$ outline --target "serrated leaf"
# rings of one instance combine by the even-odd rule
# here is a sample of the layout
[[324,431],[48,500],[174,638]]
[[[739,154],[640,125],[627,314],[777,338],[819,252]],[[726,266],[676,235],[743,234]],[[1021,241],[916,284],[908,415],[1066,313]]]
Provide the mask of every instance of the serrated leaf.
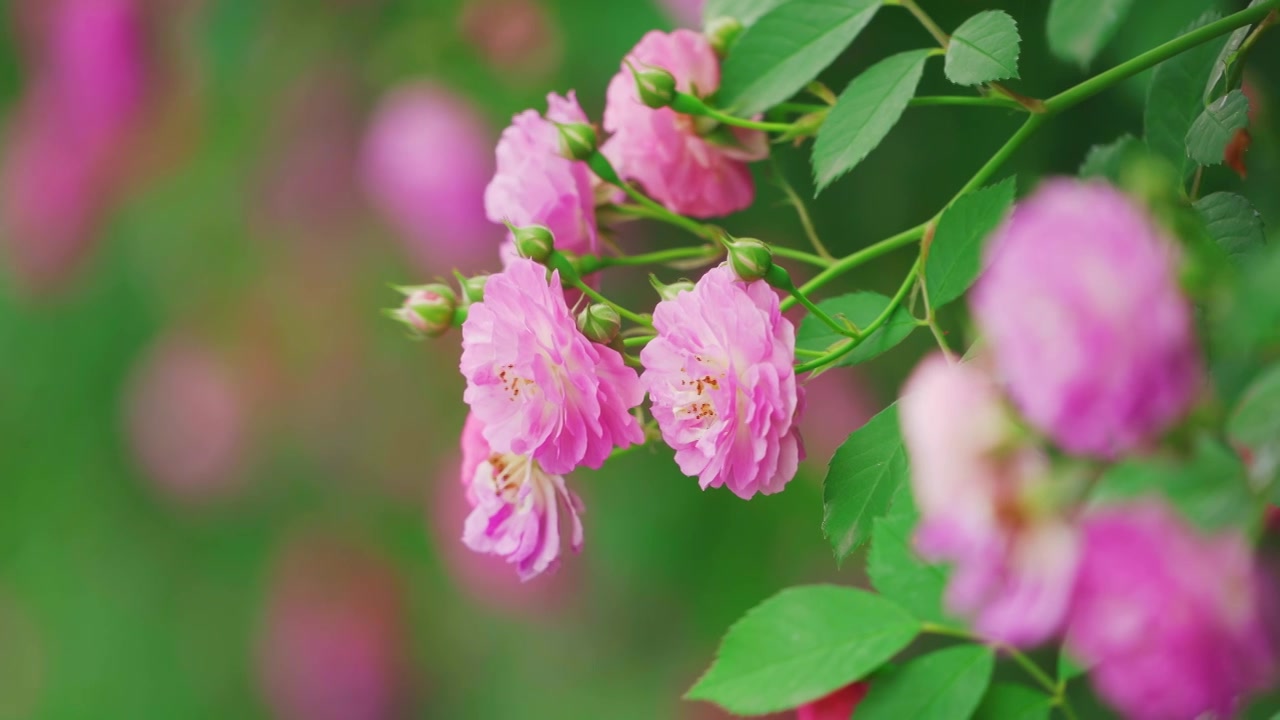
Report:
[[878,676],[856,711],[857,720],[968,720],[977,708],[989,683],[994,665],[993,650],[981,645],[961,645],[923,655]]
[[1194,203],[1195,209],[1200,216],[1210,237],[1233,259],[1238,262],[1244,261],[1262,250],[1266,245],[1265,230],[1261,216],[1247,199],[1237,194],[1226,192],[1217,192],[1204,197]]
[[1115,35],[1131,8],[1134,0],[1053,0],[1048,13],[1047,30],[1050,49],[1058,58],[1075,63],[1083,69],[1087,67],[1097,55]]
[[704,7],[703,16],[705,21],[710,21],[723,17],[730,17],[736,19],[745,27],[751,25],[759,18],[784,2],[786,0],[707,0]]
[[687,699],[712,701],[737,714],[761,714],[786,710],[819,698],[861,678],[882,665],[912,641],[919,631],[919,623],[890,601],[859,589],[824,585],[788,588],[751,610],[728,631],[720,647],[715,662],[686,695]]
[[897,54],[878,62],[853,80],[841,95],[819,131],[814,144],[812,161],[817,193],[862,161],[884,138],[898,121],[916,91],[925,63],[932,51],[917,50]]
[[918,515],[909,485],[905,484],[897,491],[889,513],[874,520],[867,562],[867,574],[874,588],[884,596],[896,602],[920,620],[963,627],[947,616],[943,609],[942,600],[949,573],[945,568],[925,561],[913,550],[912,537],[918,522]]
[[1226,429],[1228,439],[1233,446],[1242,452],[1250,479],[1258,489],[1272,488],[1272,499],[1280,495],[1280,484],[1276,483],[1280,475],[1280,365],[1274,365],[1253,382],[1245,392],[1229,418]]
[[992,10],[978,13],[961,24],[952,35],[945,57],[945,74],[952,82],[963,85],[975,85],[1008,78],[1018,78],[1018,61],[1020,50],[1020,38],[1015,20],[1005,12]]
[[[1237,29],[1229,36],[1212,67],[1203,93],[1203,102],[1207,104],[1214,98],[1236,88],[1223,86],[1220,92],[1219,85],[1228,75],[1229,67],[1235,54],[1252,31],[1253,26],[1245,26]],[[1252,0],[1247,7],[1252,8],[1263,0]]]
[[[1144,138],[1148,148],[1171,163],[1184,180],[1195,166],[1187,155],[1186,142],[1187,133],[1204,108],[1203,91],[1214,62],[1226,40],[1218,39],[1195,47],[1158,65],[1153,72],[1144,113]],[[1217,20],[1221,15],[1215,11],[1208,11],[1183,31],[1185,33]]]
[[1083,178],[1102,177],[1114,183],[1119,180],[1121,171],[1136,153],[1142,152],[1142,143],[1131,135],[1127,134],[1110,143],[1095,145],[1088,152],[1078,171],[1079,176]]
[[1234,90],[1215,101],[1203,110],[1193,123],[1186,136],[1186,147],[1188,156],[1199,164],[1208,166],[1222,163],[1227,146],[1237,131],[1248,126],[1249,101],[1242,91]]
[[789,0],[767,12],[743,33],[724,62],[717,102],[737,113],[749,115],[761,112],[790,97],[811,81],[849,45],[869,22],[881,5],[881,0]]
[[[894,347],[916,329],[917,322],[906,308],[899,306],[882,326],[859,344],[856,348],[836,361],[835,366],[855,365],[871,359]],[[844,318],[860,328],[865,328],[878,318],[891,302],[889,297],[873,292],[858,292],[829,299],[818,303],[819,308],[837,320]],[[836,333],[826,324],[812,315],[807,315],[802,321],[797,336],[797,348],[824,352],[841,343],[847,342],[850,338]]]
[[900,435],[896,405],[891,405],[850,435],[833,456],[824,483],[824,516],[822,526],[824,534],[832,543],[837,561],[841,561],[870,537],[873,520],[885,514],[898,490],[905,482],[907,475],[907,459]]
[[960,198],[942,214],[933,238],[928,248],[925,266],[925,284],[931,306],[936,309],[963,295],[981,271],[984,242],[1007,215],[1012,205],[1016,188],[1016,178],[1010,177],[1002,182],[976,191]]
[[1023,685],[1008,683],[995,683],[990,687],[973,716],[973,720],[1048,720],[1053,706],[1051,699],[1043,693]]

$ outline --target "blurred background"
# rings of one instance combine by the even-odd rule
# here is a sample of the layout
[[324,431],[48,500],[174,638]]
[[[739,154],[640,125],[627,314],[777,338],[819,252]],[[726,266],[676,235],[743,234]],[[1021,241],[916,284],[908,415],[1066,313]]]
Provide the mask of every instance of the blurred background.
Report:
[[[0,719],[47,718],[719,718],[715,709],[678,700],[710,659],[720,635],[745,610],[787,584],[811,581],[861,582],[859,558],[837,569],[819,529],[823,464],[841,440],[887,401],[930,340],[922,332],[864,370],[832,372],[811,383],[805,430],[811,458],[786,493],[746,502],[678,475],[669,453],[655,448],[569,480],[586,501],[587,547],[554,574],[522,585],[503,562],[471,554],[459,541],[467,509],[455,467],[463,415],[456,335],[416,344],[377,312],[400,299],[387,285],[496,268],[500,229],[484,220],[481,197],[492,170],[494,141],[513,114],[575,87],[588,114],[599,120],[605,87],[625,52],[649,29],[699,25],[698,0],[4,0],[0,21],[0,648]],[[860,168],[812,204],[818,229],[834,252],[845,253],[928,218],[1016,127],[1019,117],[988,109],[916,108]],[[1074,172],[1089,145],[1140,132],[1146,74],[1051,124],[1015,158],[1007,173]],[[1256,110],[1246,181],[1222,166],[1207,173],[1205,188],[1244,191],[1274,228],[1280,221],[1280,155],[1274,111],[1280,84],[1280,44],[1265,40],[1247,77]],[[1006,8],[1023,27],[1021,92],[1045,97],[1085,76],[1047,56],[1042,2],[924,1],[945,28],[989,6]],[[1201,0],[1140,2],[1099,68],[1158,44],[1213,3]],[[930,41],[906,14],[887,8],[824,79],[837,89],[877,58]],[[762,163],[757,208],[725,222],[730,230],[800,247],[804,236]],[[844,289],[893,290],[912,259],[900,253],[845,281]],[[641,223],[624,228],[618,241],[629,250],[690,242],[673,230]],[[778,169],[809,198],[806,148],[778,147]],[[610,292],[639,306],[653,301],[642,273],[612,272]],[[951,92],[932,65],[921,92]]]

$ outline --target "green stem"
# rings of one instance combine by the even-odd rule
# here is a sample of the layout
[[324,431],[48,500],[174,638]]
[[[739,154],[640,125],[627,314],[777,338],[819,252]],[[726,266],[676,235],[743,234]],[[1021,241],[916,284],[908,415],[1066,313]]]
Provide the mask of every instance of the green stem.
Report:
[[835,262],[834,258],[828,259],[818,255],[799,250],[778,246],[771,245],[770,247],[774,255],[807,263],[820,268],[826,268],[830,266]]
[[643,336],[624,338],[622,342],[623,346],[628,348],[637,347],[643,347],[656,337],[652,335],[645,335]]
[[573,286],[593,301],[610,306],[622,316],[636,324],[651,327],[653,322],[649,317],[635,313],[608,299],[577,277],[567,278]]
[[885,5],[897,5],[909,11],[917,20],[935,39],[942,48],[948,47],[950,39],[949,35],[938,26],[927,13],[917,6],[914,0],[885,0]]
[[712,107],[706,106],[703,114],[726,125],[769,132],[776,132],[783,133],[791,131],[794,126],[790,123],[779,123],[753,120],[734,116]]
[[815,370],[835,362],[845,355],[851,352],[887,323],[889,319],[900,305],[917,278],[922,261],[918,258],[897,292],[890,302],[877,318],[860,330],[857,336],[813,360],[797,366],[795,370],[797,374]]
[[[989,643],[994,649],[1005,652],[1039,684],[1043,687],[1052,698],[1057,705],[1061,703],[1061,695],[1059,686],[1032,660],[1016,648],[1007,645],[996,643]],[[967,631],[948,627],[940,624],[926,622],[921,625],[921,632],[937,635],[956,638],[978,643],[988,644],[983,638]]]
[[[681,248],[644,255],[626,256],[616,258],[600,257],[597,261],[599,267],[608,267],[612,265],[636,265],[684,259],[713,258],[719,255],[718,245],[713,253],[706,245],[695,248]],[[829,259],[807,252],[783,247],[771,246],[772,251],[779,256],[807,263],[822,268],[827,268],[834,262],[834,258]],[[669,222],[670,213],[655,213],[646,207],[630,205],[614,205],[614,210],[622,214]],[[709,239],[715,238],[719,233],[713,227],[685,218],[681,218],[699,226],[697,230],[690,230],[697,236]],[[689,229],[688,225],[679,223],[679,226]],[[584,268],[583,273],[594,271]]]
[[987,96],[918,96],[909,100],[909,106],[972,106],[1019,110],[1026,110],[1026,106],[1005,97]]
[[721,254],[720,246],[699,245],[692,247],[681,247],[641,254],[620,256],[604,256],[584,255],[579,258],[579,265],[583,274],[589,274],[605,268],[656,265],[687,260],[713,259]]
[[955,195],[945,206],[949,207],[961,197],[984,185],[999,168],[1036,132],[1049,118],[1049,114],[1031,114],[1014,134],[971,178]]
[[[807,295],[816,291],[837,277],[857,267],[896,249],[903,247],[919,240],[923,235],[928,223],[924,223],[873,244],[840,259],[799,288],[800,293]],[[783,311],[793,308],[797,301],[792,298],[785,298],[781,305]]]
[[787,180],[775,156],[771,155],[771,165],[777,184],[795,210],[805,233],[818,256],[828,261],[827,265],[835,261],[835,257],[831,254],[819,237],[806,206],[803,200]]

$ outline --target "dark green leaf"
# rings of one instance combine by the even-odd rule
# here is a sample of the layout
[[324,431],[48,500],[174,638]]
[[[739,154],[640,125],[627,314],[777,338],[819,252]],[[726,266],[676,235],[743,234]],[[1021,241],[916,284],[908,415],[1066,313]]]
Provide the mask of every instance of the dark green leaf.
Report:
[[814,144],[812,161],[816,187],[819,192],[861,162],[884,138],[898,121],[916,91],[925,63],[932,51],[916,50],[893,55],[872,66],[853,80],[841,95],[819,131]]
[[1245,392],[1228,421],[1227,434],[1232,445],[1245,453],[1248,472],[1252,481],[1260,487],[1272,486],[1272,499],[1280,496],[1280,486],[1276,482],[1280,475],[1280,365],[1274,365],[1262,374]]
[[[1236,88],[1227,86],[1226,82],[1233,74],[1231,66],[1236,60],[1234,56],[1253,29],[1251,26],[1244,26],[1234,31],[1228,38],[1212,67],[1207,83],[1204,90],[1203,102],[1207,104],[1214,98]],[[1253,7],[1263,0],[1252,0],[1247,7]]]
[[832,543],[838,561],[842,560],[870,536],[874,519],[885,514],[899,488],[904,484],[907,474],[907,461],[899,430],[896,404],[880,412],[862,427],[850,435],[833,456],[824,484],[824,506],[823,531]]
[[[1145,141],[1152,152],[1170,162],[1183,178],[1195,167],[1187,156],[1186,137],[1194,121],[1204,109],[1203,91],[1214,62],[1226,40],[1218,39],[1197,46],[1158,65],[1153,73],[1144,114]],[[1183,31],[1190,31],[1219,19],[1220,15],[1215,11],[1208,11]]]
[[762,16],[784,2],[786,0],[707,0],[704,9],[703,16],[705,20],[709,21],[724,17],[730,17],[736,19],[744,26],[749,26]]
[[1005,12],[991,10],[978,13],[961,24],[952,35],[945,57],[945,74],[952,82],[963,85],[975,85],[1008,78],[1018,78],[1019,36],[1015,20]]
[[[867,361],[894,347],[909,335],[917,326],[915,320],[905,308],[898,306],[882,327],[865,339],[852,351],[840,358],[835,364],[839,366],[852,365]],[[818,304],[819,308],[836,319],[845,318],[859,328],[866,328],[889,306],[891,299],[881,294],[870,292],[858,292],[829,299]],[[825,351],[840,343],[848,342],[849,338],[838,334],[818,318],[808,315],[803,320],[797,336],[797,347],[810,350]]]
[[900,667],[878,676],[856,712],[858,720],[966,720],[971,717],[982,698],[989,683],[994,664],[993,650],[981,645],[960,645],[931,653],[914,659]]
[[996,683],[991,686],[973,716],[973,720],[1049,720],[1052,705],[1051,699],[1043,693],[1023,685],[1007,683]]
[[982,265],[984,241],[1006,216],[1012,204],[1016,188],[1015,178],[1011,177],[997,184],[981,189],[962,197],[942,214],[933,238],[928,248],[925,266],[925,284],[931,306],[936,309],[961,296],[978,276]]
[[872,18],[881,5],[880,0],[789,0],[761,16],[738,40],[724,63],[718,98],[722,105],[740,114],[749,115],[763,111],[790,97],[812,80],[851,43]]
[[1088,152],[1078,172],[1081,178],[1102,177],[1114,183],[1119,181],[1121,172],[1134,157],[1143,150],[1142,143],[1131,135],[1127,134],[1108,144],[1095,145]]
[[1215,165],[1223,162],[1225,150],[1237,131],[1247,127],[1249,102],[1241,90],[1234,90],[1211,104],[1203,110],[1193,123],[1186,137],[1187,154],[1193,160],[1202,165]]
[[1261,216],[1246,198],[1233,193],[1217,192],[1206,196],[1195,202],[1194,206],[1204,223],[1209,236],[1231,257],[1238,262],[1246,260],[1264,248],[1266,244],[1265,230]]
[[918,556],[912,546],[912,536],[919,519],[909,484],[903,484],[893,500],[891,510],[884,516],[874,520],[867,562],[867,574],[874,588],[884,596],[898,603],[920,620],[950,625],[959,625],[946,616],[942,608],[942,599],[949,575],[945,568],[928,563]]
[[1050,49],[1058,57],[1086,68],[1096,56],[1115,35],[1133,4],[1133,0],[1052,0],[1049,11],[1047,27]]
[[788,588],[748,612],[726,634],[714,663],[687,694],[688,699],[713,701],[735,714],[761,714],[790,709],[821,697],[877,669],[916,637],[920,624],[899,607],[881,597],[853,588],[820,585]]

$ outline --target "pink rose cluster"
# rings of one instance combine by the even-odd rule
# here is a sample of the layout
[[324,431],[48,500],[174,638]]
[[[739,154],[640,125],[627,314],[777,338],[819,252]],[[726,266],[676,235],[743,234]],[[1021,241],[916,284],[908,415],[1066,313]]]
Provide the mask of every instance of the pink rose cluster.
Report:
[[989,241],[987,267],[972,296],[974,316],[988,343],[981,358],[961,364],[939,355],[924,359],[909,379],[900,402],[900,421],[911,464],[911,485],[921,517],[914,539],[921,556],[953,565],[945,602],[952,613],[973,618],[976,630],[994,641],[1024,647],[1062,636],[1071,655],[1091,667],[1094,684],[1105,700],[1137,720],[1182,720],[1209,714],[1230,717],[1243,694],[1265,687],[1278,670],[1275,637],[1265,621],[1268,594],[1243,536],[1233,532],[1205,538],[1158,499],[1073,511],[1063,508],[1051,458],[1019,418],[1067,453],[1110,460],[1148,447],[1191,408],[1203,379],[1189,303],[1178,287],[1175,244],[1123,193],[1101,184],[1057,180],[1048,182],[1015,210]]

